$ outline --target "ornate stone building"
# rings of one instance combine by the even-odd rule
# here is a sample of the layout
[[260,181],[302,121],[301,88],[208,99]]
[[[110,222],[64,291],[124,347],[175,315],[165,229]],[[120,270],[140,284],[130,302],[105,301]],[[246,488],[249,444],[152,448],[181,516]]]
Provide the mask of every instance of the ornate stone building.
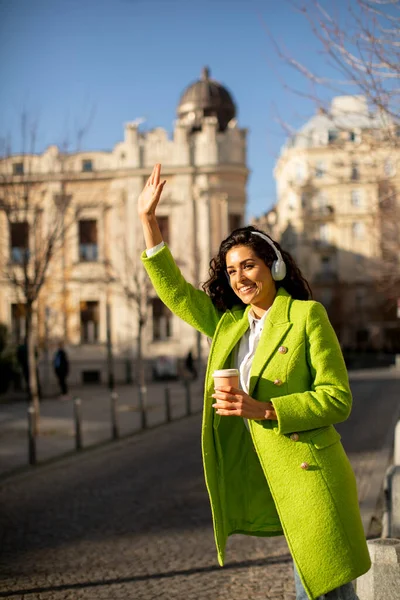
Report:
[[137,198],[155,163],[162,162],[162,173],[167,181],[158,213],[164,237],[186,278],[196,286],[207,278],[209,260],[228,231],[242,224],[245,211],[248,170],[246,164],[246,130],[238,127],[234,101],[227,89],[210,77],[208,69],[204,69],[200,79],[187,87],[180,98],[172,138],[161,128],[142,132],[137,122],[126,123],[124,139],[110,151],[90,151],[64,155],[53,145],[40,155],[11,156],[1,161],[2,193],[6,179],[8,187],[13,186],[22,199],[24,186],[31,186],[32,210],[13,217],[14,222],[10,227],[4,214],[0,213],[1,263],[0,320],[10,326],[16,343],[24,337],[23,300],[7,277],[9,264],[18,265],[25,250],[34,247],[38,230],[32,214],[40,210],[43,223],[51,219],[52,211],[61,204],[71,222],[60,250],[51,261],[47,278],[39,297],[37,309],[40,348],[47,347],[60,338],[65,340],[72,364],[71,382],[78,383],[89,379],[105,381],[107,376],[105,365],[107,349],[113,348],[115,380],[125,381],[128,367],[135,364],[139,323],[138,300],[144,308],[143,353],[149,360],[159,356],[184,357],[190,348],[197,354],[201,346],[207,347],[205,339],[200,343],[194,331],[167,311],[147,283],[139,259],[144,244],[136,208]]
[[400,352],[400,322],[396,317],[396,307],[400,290],[400,128],[387,115],[369,112],[365,98],[358,96],[334,97],[329,113],[321,111],[310,119],[285,145],[275,168],[278,198],[276,208],[277,220],[271,212],[264,218],[267,228],[273,223],[272,230],[285,248],[293,253],[311,284],[315,297],[325,304],[344,347],[361,349],[377,349]]

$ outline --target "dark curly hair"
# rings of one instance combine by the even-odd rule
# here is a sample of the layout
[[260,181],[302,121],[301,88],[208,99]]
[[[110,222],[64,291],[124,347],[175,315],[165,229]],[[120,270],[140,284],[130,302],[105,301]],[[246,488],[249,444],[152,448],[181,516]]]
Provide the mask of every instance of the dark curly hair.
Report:
[[[255,253],[270,269],[277,257],[272,247],[259,236],[251,234],[257,232],[267,235],[262,231],[252,226],[247,226],[233,231],[221,244],[217,256],[210,261],[209,278],[202,286],[203,290],[209,295],[213,303],[218,309],[223,311],[237,305],[245,305],[232,289],[227,276],[226,265],[226,256],[229,250],[236,246],[241,245],[250,247]],[[278,243],[272,240],[281,254],[286,266],[286,275],[283,280],[275,282],[276,288],[283,287],[294,299],[305,300],[312,298],[311,288],[293,259],[289,253],[281,249]]]

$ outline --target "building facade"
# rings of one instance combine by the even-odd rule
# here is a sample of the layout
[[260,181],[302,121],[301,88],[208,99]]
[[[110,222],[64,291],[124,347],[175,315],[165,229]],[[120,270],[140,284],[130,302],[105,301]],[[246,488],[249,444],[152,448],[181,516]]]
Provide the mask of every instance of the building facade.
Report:
[[[236,121],[236,107],[229,91],[210,77],[208,69],[204,69],[201,78],[184,90],[179,102],[172,137],[162,128],[142,132],[138,122],[126,123],[124,139],[109,152],[97,151],[63,155],[56,146],[51,146],[41,155],[10,156],[1,161],[1,194],[13,192],[18,199],[19,207],[9,221],[4,212],[0,212],[1,266],[0,321],[10,326],[16,344],[24,338],[24,298],[17,286],[10,283],[9,270],[22,269],[24,252],[30,252],[31,264],[40,251],[40,237],[50,232],[55,212],[61,208],[69,225],[65,230],[60,247],[52,259],[37,302],[38,344],[42,349],[52,348],[57,340],[64,339],[72,364],[71,383],[106,379],[105,363],[107,354],[112,347],[115,379],[121,382],[133,376],[140,322],[144,322],[142,352],[149,361],[161,356],[181,358],[191,349],[196,354],[207,347],[206,339],[200,343],[195,331],[171,314],[155,295],[149,284],[139,259],[145,245],[137,215],[137,199],[155,163],[162,163],[162,175],[167,181],[158,211],[159,220],[163,235],[185,277],[196,287],[207,279],[210,258],[216,252],[221,239],[244,221],[248,171],[246,163],[246,130],[239,127]],[[30,195],[28,211],[23,209],[23,199],[27,189]]]
[[326,306],[344,348],[362,350],[400,351],[400,328],[396,312],[400,289],[400,127],[386,115],[369,111],[365,98],[360,96],[334,97],[330,111],[321,111],[309,120],[284,146],[275,168],[278,199],[275,209],[276,219],[269,212],[262,221],[281,242],[296,258],[306,278],[310,281],[314,296]]

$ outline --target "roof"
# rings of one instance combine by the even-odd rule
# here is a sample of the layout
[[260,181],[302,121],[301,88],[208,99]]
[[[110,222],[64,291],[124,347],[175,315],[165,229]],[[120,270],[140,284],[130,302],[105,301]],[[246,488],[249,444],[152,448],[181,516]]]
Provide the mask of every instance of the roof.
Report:
[[328,144],[329,131],[355,131],[377,129],[382,129],[388,127],[389,123],[389,118],[385,113],[376,111],[370,112],[367,105],[366,98],[362,96],[341,96],[333,99],[329,111],[320,111],[315,115],[287,141],[282,149],[293,148],[307,148],[319,146]]
[[194,129],[200,129],[204,117],[215,116],[218,120],[218,124],[221,131],[225,130],[228,124],[236,115],[236,107],[231,94],[228,89],[217,81],[210,78],[210,71],[208,67],[204,67],[200,79],[191,84],[186,88],[181,96],[177,109],[177,113],[179,118],[191,124]]

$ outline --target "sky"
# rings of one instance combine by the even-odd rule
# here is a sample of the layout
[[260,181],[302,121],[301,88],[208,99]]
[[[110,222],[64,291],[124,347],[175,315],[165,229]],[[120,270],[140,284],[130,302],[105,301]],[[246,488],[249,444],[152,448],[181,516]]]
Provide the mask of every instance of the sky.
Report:
[[328,70],[304,18],[285,0],[0,0],[0,139],[10,137],[12,151],[17,152],[21,146],[20,124],[22,111],[26,110],[30,120],[39,123],[36,151],[41,152],[50,144],[61,144],[69,138],[71,150],[75,149],[77,129],[91,122],[82,140],[81,150],[109,150],[123,138],[123,124],[140,117],[145,119],[142,131],[161,126],[171,133],[180,96],[186,87],[199,78],[203,66],[210,66],[211,76],[230,89],[237,107],[239,126],[248,129],[248,165],[249,169],[247,218],[260,215],[271,208],[277,198],[273,169],[286,135],[282,122],[298,127],[315,112],[313,103],[287,90],[285,84],[304,89],[305,81],[279,58],[269,36],[269,32],[292,54],[312,67]]

